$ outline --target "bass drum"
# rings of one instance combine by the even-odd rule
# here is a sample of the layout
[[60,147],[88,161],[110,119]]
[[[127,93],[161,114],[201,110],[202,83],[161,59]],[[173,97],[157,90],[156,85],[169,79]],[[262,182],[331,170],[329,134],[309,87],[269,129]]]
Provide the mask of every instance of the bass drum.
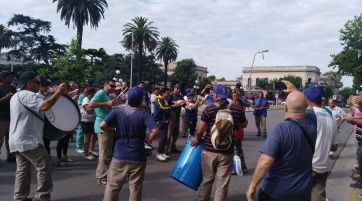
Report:
[[[66,95],[62,94],[57,101],[49,110],[44,113],[45,118],[44,127],[44,137],[51,140],[57,140],[62,138],[68,134],[68,133],[72,132],[77,128],[79,124],[81,119],[80,112],[78,105],[71,98]],[[53,93],[45,95],[44,100],[49,99],[53,94]]]

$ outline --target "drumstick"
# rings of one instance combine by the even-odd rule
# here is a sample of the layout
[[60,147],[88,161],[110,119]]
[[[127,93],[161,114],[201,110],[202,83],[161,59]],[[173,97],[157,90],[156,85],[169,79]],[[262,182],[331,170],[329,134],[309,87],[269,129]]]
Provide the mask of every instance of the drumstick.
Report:
[[125,89],[114,99],[118,99],[128,88],[127,86],[126,89]]

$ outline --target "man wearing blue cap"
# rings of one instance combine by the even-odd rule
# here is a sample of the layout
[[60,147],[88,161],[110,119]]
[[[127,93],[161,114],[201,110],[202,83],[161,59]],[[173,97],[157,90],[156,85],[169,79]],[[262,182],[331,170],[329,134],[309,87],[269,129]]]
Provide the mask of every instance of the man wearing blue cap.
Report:
[[[153,139],[155,138],[159,131],[156,124],[153,119],[147,111],[140,107],[143,100],[143,90],[138,87],[133,87],[128,94],[128,106],[124,106],[114,110],[102,121],[100,128],[110,135],[115,135],[115,146],[112,160],[107,175],[107,182],[104,197],[104,201],[109,201],[118,200],[120,191],[126,178],[129,178],[130,200],[142,200],[142,190],[146,164],[146,155],[144,143],[145,139],[150,145]],[[146,127],[151,131],[148,137],[146,137]]]
[[[199,189],[198,201],[203,201],[210,200],[212,186],[215,180],[217,184],[214,200],[226,200],[227,195],[234,155],[234,147],[233,142],[230,147],[224,150],[215,149],[211,141],[211,129],[215,123],[216,115],[219,109],[226,108],[229,103],[227,99],[227,88],[221,84],[214,85],[214,91],[213,98],[221,107],[217,107],[214,103],[208,106],[202,111],[201,120],[197,129],[195,139],[191,142],[191,146],[197,146],[202,139],[206,128],[206,133],[204,137],[205,145],[203,149],[201,158],[203,179]],[[235,129],[237,124],[244,128],[247,126],[248,122],[243,111],[241,106],[237,104],[233,104],[229,107],[232,115]]]
[[313,156],[313,184],[311,201],[324,200],[326,199],[326,194],[325,190],[328,173],[330,170],[329,165],[329,151],[336,151],[338,147],[338,143],[337,132],[338,132],[337,125],[334,118],[322,108],[322,97],[321,92],[318,88],[312,87],[311,88],[307,88],[304,92],[309,104],[312,106],[315,113],[317,117],[317,139],[315,147],[315,152]]

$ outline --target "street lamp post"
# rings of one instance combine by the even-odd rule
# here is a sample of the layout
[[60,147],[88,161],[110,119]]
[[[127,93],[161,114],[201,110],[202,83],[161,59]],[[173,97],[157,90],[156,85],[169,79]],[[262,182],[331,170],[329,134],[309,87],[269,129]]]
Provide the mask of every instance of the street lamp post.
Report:
[[195,84],[194,87],[195,91],[195,95],[197,95],[197,89],[199,89],[199,81],[197,80],[195,80]]
[[118,82],[119,74],[120,74],[120,70],[116,70],[116,73],[117,77],[115,77],[112,79],[116,82]]
[[259,53],[263,54],[262,55],[263,61],[264,59],[264,54],[262,53],[267,52],[269,52],[269,50],[262,50],[264,51],[259,51],[255,53],[252,64],[250,72],[249,80],[247,81],[248,85],[248,89],[249,99],[252,99],[250,98],[251,92],[251,83],[252,83],[251,79],[253,67],[256,55]]

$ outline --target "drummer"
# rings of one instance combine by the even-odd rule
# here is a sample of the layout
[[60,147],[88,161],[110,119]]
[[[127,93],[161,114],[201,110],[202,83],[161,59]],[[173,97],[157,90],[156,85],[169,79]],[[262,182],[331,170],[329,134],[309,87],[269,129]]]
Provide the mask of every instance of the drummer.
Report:
[[44,111],[48,110],[52,107],[67,88],[65,84],[61,84],[55,92],[49,99],[45,100],[36,95],[40,88],[40,78],[36,73],[29,71],[23,73],[20,78],[21,84],[21,91],[14,94],[10,101],[10,114],[11,118],[10,127],[10,139],[9,144],[11,152],[15,152],[17,165],[14,189],[14,200],[32,200],[28,198],[30,190],[31,180],[31,164],[35,166],[37,173],[38,185],[34,200],[50,200],[53,184],[51,176],[52,170],[52,165],[48,153],[44,147],[43,136],[43,129],[38,129],[43,127],[44,123],[40,118],[44,116]]

